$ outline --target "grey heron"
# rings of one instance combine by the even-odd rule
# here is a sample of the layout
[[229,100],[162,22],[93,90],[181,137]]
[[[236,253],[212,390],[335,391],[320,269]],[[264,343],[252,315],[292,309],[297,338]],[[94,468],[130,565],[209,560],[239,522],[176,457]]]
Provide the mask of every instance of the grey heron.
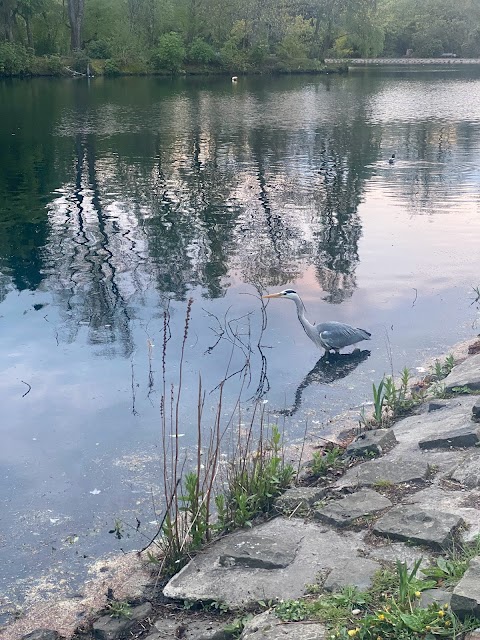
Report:
[[293,289],[287,289],[277,293],[265,295],[262,298],[284,298],[293,300],[296,305],[298,318],[306,334],[315,344],[319,348],[324,349],[326,353],[333,351],[337,353],[343,348],[357,343],[364,340],[370,340],[371,334],[366,330],[359,328],[355,328],[347,324],[334,321],[325,322],[315,325],[309,322],[306,316],[306,312],[305,307],[299,295]]

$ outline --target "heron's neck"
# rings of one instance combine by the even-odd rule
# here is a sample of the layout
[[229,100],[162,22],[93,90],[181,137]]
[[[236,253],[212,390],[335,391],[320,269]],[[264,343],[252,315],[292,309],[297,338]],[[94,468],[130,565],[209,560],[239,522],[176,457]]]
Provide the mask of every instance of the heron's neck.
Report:
[[304,305],[300,298],[293,298],[296,305],[298,318],[304,329],[306,333],[310,336],[312,331],[314,330],[314,325],[310,323],[306,317],[306,310]]

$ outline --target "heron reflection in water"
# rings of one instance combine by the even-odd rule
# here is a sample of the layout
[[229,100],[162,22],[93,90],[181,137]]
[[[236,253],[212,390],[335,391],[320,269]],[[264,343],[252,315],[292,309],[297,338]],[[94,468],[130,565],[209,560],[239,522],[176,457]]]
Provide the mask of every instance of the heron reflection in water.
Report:
[[368,350],[363,350],[355,349],[352,353],[344,354],[326,354],[322,356],[308,374],[304,378],[297,388],[295,394],[293,406],[287,409],[280,410],[279,414],[292,416],[300,407],[304,390],[313,383],[320,384],[329,384],[346,377],[355,370],[358,365],[366,360],[372,353]]

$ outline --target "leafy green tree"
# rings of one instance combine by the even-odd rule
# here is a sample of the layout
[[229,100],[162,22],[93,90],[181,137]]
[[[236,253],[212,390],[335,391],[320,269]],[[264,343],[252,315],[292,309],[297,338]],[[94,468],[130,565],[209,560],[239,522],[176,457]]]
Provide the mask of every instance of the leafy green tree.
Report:
[[171,32],[162,35],[159,39],[157,46],[152,59],[153,66],[157,69],[165,69],[171,72],[178,71],[181,67],[186,56],[186,52],[182,38],[177,32]]
[[215,49],[207,42],[203,38],[196,37],[192,43],[189,48],[188,55],[188,59],[192,62],[202,64],[208,64],[214,61],[216,57]]

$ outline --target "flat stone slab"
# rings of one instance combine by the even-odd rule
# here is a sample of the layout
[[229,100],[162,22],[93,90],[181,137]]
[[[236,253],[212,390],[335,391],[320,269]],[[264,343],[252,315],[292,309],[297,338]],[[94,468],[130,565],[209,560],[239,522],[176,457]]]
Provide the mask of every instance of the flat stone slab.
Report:
[[426,479],[429,473],[429,467],[427,462],[422,460],[415,460],[397,459],[394,464],[386,458],[377,460],[368,461],[349,470],[336,486],[359,486],[392,485],[411,482],[417,482]]
[[274,504],[277,511],[290,514],[294,512],[303,513],[326,495],[326,488],[308,487],[294,487],[289,489],[277,498]]
[[456,467],[452,472],[450,476],[452,479],[460,483],[469,489],[480,487],[480,450],[471,453],[468,457],[463,460],[461,464]]
[[480,422],[480,399],[479,397],[472,408],[472,420],[475,422]]
[[151,603],[145,603],[131,609],[129,617],[114,617],[107,615],[101,617],[93,623],[93,630],[94,636],[100,640],[116,640],[126,634],[137,622],[146,618],[150,615],[153,609]]
[[460,617],[471,616],[480,617],[480,556],[471,560],[469,567],[460,582],[455,587],[452,595],[451,604],[452,611]]
[[356,558],[354,562],[349,561],[344,564],[333,569],[327,577],[323,585],[325,590],[337,592],[348,586],[356,586],[361,592],[371,587],[375,573],[381,569],[381,565],[373,560],[365,558]]
[[414,505],[416,508],[430,510],[434,504],[435,510],[439,513],[448,513],[456,515],[463,519],[467,526],[467,529],[461,531],[462,540],[466,542],[471,541],[480,533],[480,490],[460,491],[454,491],[446,489],[441,486],[433,484],[412,495],[405,498],[404,503]]
[[289,540],[285,539],[275,538],[263,535],[259,535],[252,532],[247,540],[243,539],[232,544],[225,552],[220,554],[218,560],[220,566],[228,568],[236,567],[255,568],[270,570],[287,567],[294,560],[296,553],[296,545],[292,546]]
[[436,604],[440,606],[445,605],[445,604],[450,605],[452,594],[452,592],[448,592],[442,589],[430,589],[422,591],[418,606],[421,608],[428,608],[432,604]]
[[421,449],[445,448],[460,447],[472,447],[476,445],[480,442],[480,428],[471,423],[461,428],[452,430],[450,433],[446,433],[439,436],[435,436],[420,440],[418,444]]
[[159,618],[154,624],[155,631],[147,636],[145,640],[171,640],[174,638],[181,638],[184,640],[231,640],[234,636],[236,632],[225,630],[225,623],[214,620],[189,620],[185,617],[181,622],[177,619]]
[[446,387],[447,391],[451,391],[456,387],[467,387],[473,390],[480,390],[480,353],[467,358],[465,361],[455,366],[447,377],[443,381]]
[[33,631],[23,636],[22,635],[22,640],[60,640],[61,637],[59,633],[55,630],[41,628]]
[[325,506],[317,507],[314,511],[314,517],[326,523],[341,527],[349,525],[354,520],[358,518],[374,514],[392,506],[391,501],[371,489],[363,489],[347,496],[339,500],[328,502]]
[[240,637],[241,640],[325,640],[327,637],[327,632],[325,626],[320,623],[304,622],[301,621],[285,623],[278,618],[272,611],[267,611],[251,619],[246,625]]
[[[242,530],[220,539],[195,557],[176,575],[169,582],[164,589],[164,595],[170,598],[194,601],[216,601],[224,603],[234,610],[254,605],[260,600],[295,599],[305,594],[305,583],[316,583],[319,572],[327,572],[349,563],[353,566],[358,558],[357,549],[364,547],[363,539],[364,533],[347,531],[341,534],[319,523],[279,517],[252,530]],[[239,549],[250,549],[252,536],[258,540],[263,538],[265,547],[269,548],[279,543],[290,545],[292,560],[288,566],[277,568],[254,567],[245,565],[221,563],[220,558],[238,557]],[[266,557],[266,551],[259,555]]]
[[456,531],[460,525],[464,523],[463,519],[457,515],[436,510],[421,509],[411,505],[398,505],[377,521],[373,529],[376,534],[394,539],[408,541],[429,546],[436,549],[443,549],[450,544]]
[[381,455],[385,449],[388,449],[396,445],[397,443],[394,433],[391,429],[378,429],[376,430],[368,431],[362,434],[346,448],[346,454],[356,457],[363,457],[372,454]]

